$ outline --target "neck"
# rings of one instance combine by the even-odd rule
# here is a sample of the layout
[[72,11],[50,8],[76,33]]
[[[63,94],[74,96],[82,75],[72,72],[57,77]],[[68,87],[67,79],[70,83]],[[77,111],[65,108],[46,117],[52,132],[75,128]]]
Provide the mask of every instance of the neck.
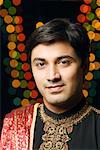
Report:
[[54,113],[58,114],[63,113],[69,111],[73,108],[82,100],[83,100],[83,96],[80,96],[80,97],[73,99],[71,99],[67,100],[67,102],[60,104],[54,104],[48,103],[45,99],[44,101],[45,107],[46,105],[47,109]]

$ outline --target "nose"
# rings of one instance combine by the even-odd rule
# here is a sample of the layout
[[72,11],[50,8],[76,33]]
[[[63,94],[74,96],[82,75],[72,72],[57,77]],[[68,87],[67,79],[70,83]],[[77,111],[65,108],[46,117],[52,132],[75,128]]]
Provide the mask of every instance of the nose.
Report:
[[56,66],[52,65],[50,66],[49,66],[47,80],[50,81],[54,81],[62,79],[61,78],[60,72],[59,71]]

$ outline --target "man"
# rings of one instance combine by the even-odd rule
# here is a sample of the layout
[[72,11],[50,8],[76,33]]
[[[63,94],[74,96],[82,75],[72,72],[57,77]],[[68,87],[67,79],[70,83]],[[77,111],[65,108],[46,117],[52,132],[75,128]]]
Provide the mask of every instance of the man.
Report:
[[4,120],[4,124],[1,137],[1,149],[6,150],[42,150],[91,150],[100,150],[100,111],[94,108],[87,103],[82,93],[82,88],[84,81],[84,77],[87,71],[88,67],[88,63],[89,41],[86,31],[80,25],[76,23],[72,23],[64,18],[58,18],[50,21],[34,31],[31,36],[28,43],[28,49],[31,50],[31,65],[34,78],[37,86],[40,92],[43,97],[43,104],[30,105],[24,108],[20,108],[16,110],[13,110],[10,114],[6,115]]

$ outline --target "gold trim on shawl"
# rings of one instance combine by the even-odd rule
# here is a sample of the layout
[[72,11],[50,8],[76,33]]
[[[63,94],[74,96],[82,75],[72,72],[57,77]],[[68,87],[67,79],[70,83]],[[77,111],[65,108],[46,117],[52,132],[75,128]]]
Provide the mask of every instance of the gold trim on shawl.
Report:
[[38,108],[40,104],[38,103],[37,102],[34,106],[33,114],[32,125],[31,123],[30,134],[30,139],[29,146],[29,150],[32,150],[33,148],[33,144],[34,136],[35,126],[37,114],[37,108]]

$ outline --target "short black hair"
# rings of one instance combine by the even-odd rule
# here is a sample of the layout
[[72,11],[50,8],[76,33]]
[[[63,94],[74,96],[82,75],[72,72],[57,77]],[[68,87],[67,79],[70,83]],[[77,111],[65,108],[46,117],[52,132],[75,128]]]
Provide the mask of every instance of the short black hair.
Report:
[[70,44],[74,49],[78,57],[81,59],[83,65],[85,60],[86,61],[88,57],[89,51],[90,42],[88,37],[87,32],[82,26],[82,25],[78,23],[74,23],[69,20],[65,18],[56,18],[46,23],[42,26],[36,29],[35,30],[31,35],[31,37],[29,38],[27,46],[26,46],[30,52],[31,54],[32,49],[39,44],[48,44],[46,45],[52,44],[56,42],[66,42]]

